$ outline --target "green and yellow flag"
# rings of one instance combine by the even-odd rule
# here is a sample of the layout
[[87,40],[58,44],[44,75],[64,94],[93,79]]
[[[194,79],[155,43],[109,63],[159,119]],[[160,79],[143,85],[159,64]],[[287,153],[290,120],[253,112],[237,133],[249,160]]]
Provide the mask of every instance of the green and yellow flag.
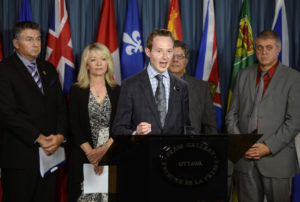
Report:
[[239,25],[238,35],[236,45],[236,50],[233,67],[231,81],[228,98],[227,108],[227,112],[228,111],[230,104],[232,94],[234,87],[237,74],[239,70],[251,65],[254,64],[255,59],[253,41],[253,36],[251,27],[250,22],[251,22],[250,13],[249,1],[248,0],[244,0],[242,6],[241,15]]

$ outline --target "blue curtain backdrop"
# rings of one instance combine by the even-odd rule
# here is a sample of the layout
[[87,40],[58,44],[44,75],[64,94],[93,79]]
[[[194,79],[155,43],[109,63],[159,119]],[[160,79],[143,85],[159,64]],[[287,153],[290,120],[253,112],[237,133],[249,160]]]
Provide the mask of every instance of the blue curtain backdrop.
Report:
[[[228,90],[230,84],[232,65],[234,57],[236,40],[242,0],[214,0],[215,8],[218,52],[219,54],[219,69],[222,98],[222,105],[226,106]],[[82,51],[87,44],[94,42],[97,32],[99,18],[103,0],[66,0],[66,3],[70,21],[71,31],[76,67],[78,68],[80,61],[80,56]],[[183,38],[190,48],[191,52],[190,61],[187,70],[187,74],[194,75],[196,61],[202,33],[202,0],[179,0],[182,24]],[[143,39],[146,44],[147,35],[155,28],[166,28],[166,23],[169,4],[169,0],[138,0],[139,11],[142,30]],[[12,29],[15,23],[17,23],[22,2],[21,0],[0,0],[0,30],[5,57],[13,53],[12,38]],[[285,0],[288,23],[290,43],[290,63],[293,68],[300,71],[300,1],[296,0]],[[250,0],[251,22],[254,39],[259,32],[265,29],[271,29],[274,15],[275,4],[275,0]],[[41,25],[42,35],[42,56],[44,59],[49,21],[51,14],[53,0],[30,0],[33,20]],[[114,0],[118,34],[119,48],[121,47],[121,41],[125,21],[127,6],[127,0]]]

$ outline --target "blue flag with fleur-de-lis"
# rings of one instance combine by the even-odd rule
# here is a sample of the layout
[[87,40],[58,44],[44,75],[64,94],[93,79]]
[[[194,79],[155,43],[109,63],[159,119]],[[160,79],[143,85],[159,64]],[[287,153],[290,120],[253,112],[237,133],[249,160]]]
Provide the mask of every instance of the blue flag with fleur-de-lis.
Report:
[[121,57],[121,70],[122,80],[126,78],[143,70],[144,66],[144,53],[139,19],[138,6],[136,0],[128,0],[128,6],[127,13],[122,42]]

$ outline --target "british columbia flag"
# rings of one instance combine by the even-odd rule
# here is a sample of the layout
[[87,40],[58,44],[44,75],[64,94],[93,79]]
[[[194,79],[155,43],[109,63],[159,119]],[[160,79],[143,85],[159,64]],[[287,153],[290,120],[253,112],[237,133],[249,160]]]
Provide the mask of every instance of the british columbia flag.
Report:
[[69,21],[67,12],[65,2],[64,0],[55,0],[53,3],[52,16],[50,21],[50,25],[48,35],[47,47],[46,54],[46,60],[53,64],[56,68],[59,76],[63,91],[65,94],[69,93],[70,88],[75,80],[74,77],[74,70],[75,68],[74,63],[74,59],[72,45],[71,35]]
[[289,66],[289,41],[288,26],[286,10],[285,4],[284,0],[276,0],[275,13],[273,22],[272,29],[279,34],[281,41],[281,51],[279,55],[279,60],[284,64],[288,66]]
[[200,46],[199,51],[196,69],[195,77],[209,82],[211,86],[213,94],[213,102],[216,112],[217,117],[217,121],[219,132],[221,132],[223,127],[223,120],[221,100],[220,84],[219,80],[218,61],[217,46],[216,29],[215,20],[214,7],[213,0],[204,0],[203,3],[203,33]]

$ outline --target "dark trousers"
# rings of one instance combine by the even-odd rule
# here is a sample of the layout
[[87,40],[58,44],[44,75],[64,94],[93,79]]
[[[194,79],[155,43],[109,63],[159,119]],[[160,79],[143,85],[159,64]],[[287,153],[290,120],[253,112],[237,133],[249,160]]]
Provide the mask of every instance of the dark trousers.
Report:
[[3,198],[3,202],[55,202],[56,172],[49,175],[44,178],[41,178],[40,174],[38,169],[20,169],[2,168],[2,176]]

